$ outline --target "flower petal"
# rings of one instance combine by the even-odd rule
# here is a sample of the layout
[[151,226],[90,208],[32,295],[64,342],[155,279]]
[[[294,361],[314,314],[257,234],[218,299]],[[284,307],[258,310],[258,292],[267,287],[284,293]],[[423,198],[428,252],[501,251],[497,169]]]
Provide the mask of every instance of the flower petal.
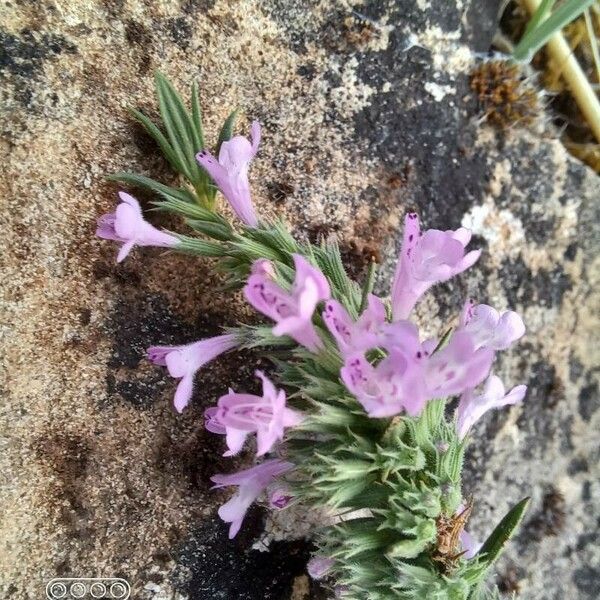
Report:
[[177,387],[174,399],[174,407],[180,414],[189,403],[191,399],[193,391],[193,375],[187,375],[182,378]]

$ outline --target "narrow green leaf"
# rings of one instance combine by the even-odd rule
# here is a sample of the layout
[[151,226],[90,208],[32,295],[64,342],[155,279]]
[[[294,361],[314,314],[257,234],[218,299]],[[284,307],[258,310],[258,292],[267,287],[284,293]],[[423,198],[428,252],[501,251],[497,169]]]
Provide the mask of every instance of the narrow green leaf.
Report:
[[445,347],[449,341],[451,335],[454,329],[452,326],[445,331],[437,345],[432,354],[434,354]]
[[186,219],[186,224],[196,231],[200,232],[209,237],[221,241],[231,241],[233,234],[231,228],[225,225],[204,220]]
[[[235,333],[240,341],[241,348],[250,349],[260,347],[279,347],[290,348],[294,346],[296,342],[285,336],[277,336],[273,335],[271,326],[255,326],[243,325],[236,328],[232,328],[227,332]],[[311,448],[314,447],[314,441],[311,441]]]
[[277,220],[272,224],[271,229],[274,242],[279,249],[289,254],[297,253],[300,251],[298,244],[285,225],[282,221]]
[[134,108],[130,108],[128,109],[131,114],[144,128],[151,137],[157,142],[163,153],[173,168],[178,172],[182,172],[182,164],[181,164],[177,154],[167,139],[157,126],[145,115],[140,111]]
[[169,186],[163,184],[145,176],[126,172],[119,172],[107,177],[108,180],[124,183],[155,192],[168,200],[177,200],[185,202],[195,202],[195,197],[190,191],[183,188],[176,188]]
[[205,145],[203,130],[201,105],[200,105],[198,85],[195,81],[192,85],[192,98],[191,102],[192,108],[192,121],[198,137],[199,146],[198,151],[204,149]]
[[226,255],[227,253],[223,245],[216,242],[209,241],[194,237],[186,236],[177,234],[176,236],[181,241],[175,248],[176,250],[187,253],[207,257],[221,257]]
[[386,555],[393,558],[404,558],[411,559],[416,557],[422,552],[435,540],[436,532],[436,527],[435,522],[428,520],[420,523],[416,533],[417,537],[412,539],[408,538],[397,542],[387,550]]
[[360,306],[359,311],[360,314],[366,309],[368,302],[368,296],[372,291],[374,286],[377,267],[377,264],[373,261],[369,262],[369,267],[366,279],[362,289],[362,294]]
[[239,110],[240,109],[236,109],[232,111],[226,119],[220,131],[216,147],[216,154],[218,155],[220,149],[223,142],[230,140],[233,135],[233,131]]
[[250,263],[258,259],[265,258],[276,261],[280,259],[279,253],[261,243],[248,238],[242,238],[240,237],[238,242],[234,242],[232,246],[237,249],[234,255],[243,257]]
[[182,99],[168,79],[158,72],[158,76],[171,108],[171,112],[175,119],[179,129],[182,140],[186,140],[190,142],[190,150],[189,157],[193,160],[195,166],[195,154],[202,149],[202,142],[193,119],[184,104]]
[[336,489],[325,502],[335,508],[347,503],[353,498],[360,494],[374,483],[376,477],[370,476],[366,477],[363,477],[353,482],[348,482],[341,485],[336,485]]
[[186,129],[180,113],[170,93],[167,81],[158,71],[155,76],[156,90],[162,119],[166,129],[172,146],[182,168],[180,172],[185,176],[195,185],[197,182],[197,174],[194,173],[195,165],[192,161],[194,155],[193,144],[190,134]]
[[170,197],[163,201],[155,201],[153,203],[157,210],[172,212],[187,217],[194,219],[211,222],[225,226],[229,223],[221,216],[188,200],[182,200],[179,198]]
[[574,20],[584,11],[597,0],[568,0],[537,27],[528,32],[521,40],[513,52],[513,57],[518,61],[524,61],[528,62],[532,59],[535,52],[545,45],[549,38]]
[[511,537],[523,518],[530,501],[529,497],[522,500],[507,513],[484,543],[477,556],[481,558],[481,562],[489,566],[497,559],[506,544]]
[[523,36],[525,36],[532,31],[537,28],[542,21],[546,19],[555,4],[555,0],[542,0],[540,4],[534,13],[531,17],[526,26]]

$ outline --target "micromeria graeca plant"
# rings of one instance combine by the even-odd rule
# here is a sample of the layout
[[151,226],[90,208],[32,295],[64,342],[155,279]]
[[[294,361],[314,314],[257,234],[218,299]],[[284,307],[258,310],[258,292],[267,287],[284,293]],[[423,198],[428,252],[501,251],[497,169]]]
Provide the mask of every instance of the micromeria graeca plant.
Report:
[[[278,388],[262,371],[255,372],[262,383],[262,396],[229,390],[205,413],[207,430],[225,436],[226,456],[236,455],[255,433],[257,464],[238,473],[213,475],[215,487],[237,487],[235,495],[218,510],[222,519],[230,524],[229,537],[237,535],[248,507],[265,492],[274,511],[296,502],[323,515],[323,525],[313,534],[319,550],[307,567],[312,577],[330,581],[339,597],[360,600],[416,599],[465,600],[497,598],[497,590],[486,587],[483,578],[524,515],[528,499],[521,501],[500,522],[483,545],[476,544],[465,529],[474,500],[464,495],[461,485],[462,459],[474,424],[488,410],[522,401],[527,388],[519,385],[507,393],[499,377],[490,373],[496,351],[506,349],[525,333],[523,322],[516,313],[466,301],[457,327],[437,339],[421,340],[417,327],[410,320],[411,310],[431,286],[459,274],[477,261],[480,251],[465,252],[471,233],[462,228],[455,231],[421,230],[417,214],[406,215],[403,241],[389,302],[372,294],[374,269],[361,286],[347,277],[335,239],[327,239],[316,245],[295,240],[282,223],[259,219],[252,204],[247,173],[260,141],[260,124],[252,123],[250,140],[232,134],[235,112],[229,117],[220,134],[215,157],[205,149],[197,89],[193,88],[191,114],[167,80],[158,73],[156,80],[163,130],[138,111],[132,111],[186,182],[182,187],[170,187],[136,174],[118,173],[112,179],[156,192],[156,209],[180,215],[197,235],[189,236],[160,231],[145,221],[137,200],[123,191],[115,212],[100,218],[96,235],[122,243],[117,260],[122,261],[135,245],[158,246],[216,259],[216,267],[225,274],[228,288],[242,288],[247,302],[276,324],[230,328],[218,336],[183,346],[156,346],[148,349],[148,358],[179,380],[173,404],[180,413],[191,400],[196,371],[219,354],[239,348],[263,347],[273,363]],[[217,187],[240,220],[234,225],[214,209]],[[451,398],[461,397],[455,410],[447,409]]]

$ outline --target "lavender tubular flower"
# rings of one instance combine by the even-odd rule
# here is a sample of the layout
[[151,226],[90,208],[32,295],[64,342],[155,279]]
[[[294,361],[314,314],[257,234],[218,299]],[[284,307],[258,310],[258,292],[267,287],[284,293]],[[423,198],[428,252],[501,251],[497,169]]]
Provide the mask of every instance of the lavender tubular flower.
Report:
[[330,289],[328,281],[322,273],[299,254],[294,254],[293,258],[296,271],[296,277],[291,291],[287,292],[274,282],[268,274],[266,261],[261,260],[256,263],[244,289],[244,294],[248,302],[258,311],[277,322],[272,333],[277,336],[288,335],[310,350],[316,352],[323,346],[312,321],[314,312],[319,302],[330,298]]
[[485,348],[477,348],[468,333],[462,332],[455,333],[446,347],[431,356],[433,340],[420,344],[417,327],[407,321],[400,321],[387,328],[385,345],[388,355],[375,366],[369,363],[363,354],[356,354],[349,357],[341,370],[341,377],[346,386],[357,398],[371,417],[388,417],[403,413],[414,416],[420,414],[427,400],[457,394],[480,383],[488,373],[494,356],[493,350]]
[[248,177],[248,170],[249,164],[258,151],[261,135],[261,129],[258,121],[254,121],[251,126],[250,141],[246,138],[238,135],[222,143],[219,153],[218,161],[208,150],[203,150],[196,155],[196,161],[206,170],[241,221],[248,226],[253,228],[258,226],[258,221],[251,198]]
[[521,402],[525,396],[527,390],[527,386],[521,385],[515,387],[506,394],[505,388],[500,378],[495,375],[491,375],[485,383],[483,391],[479,395],[475,395],[473,389],[469,389],[462,394],[457,410],[457,431],[460,438],[464,438],[473,425],[487,412],[492,409],[514,404]]
[[465,248],[471,239],[471,233],[467,229],[461,228],[455,231],[428,230],[423,233],[420,228],[419,219],[415,213],[409,213],[405,219],[404,236],[392,286],[392,308],[394,320],[406,319],[421,296],[436,283],[445,281],[467,269],[475,263],[481,254],[480,249],[465,254]]
[[525,326],[520,316],[515,311],[506,311],[501,314],[493,307],[483,304],[475,305],[470,299],[465,305],[461,317],[461,324],[464,330],[470,334],[478,347],[488,347],[497,350],[505,350],[525,334]]
[[279,487],[272,492],[269,496],[269,506],[274,509],[280,510],[286,507],[292,501],[293,497],[287,489]]
[[98,237],[124,243],[117,256],[118,263],[123,261],[135,245],[141,246],[174,247],[179,243],[178,239],[174,236],[159,230],[144,220],[139,202],[132,196],[124,192],[119,192],[119,196],[122,201],[117,207],[114,213],[105,214],[99,218],[96,233]]
[[275,479],[294,468],[292,463],[274,459],[264,462],[254,467],[229,475],[221,474],[213,475],[211,479],[216,485],[212,488],[218,488],[228,486],[238,486],[238,492],[219,509],[218,513],[223,521],[230,523],[229,536],[230,540],[236,536],[240,528],[247,510],[250,506]]
[[320,580],[324,578],[331,569],[335,563],[333,559],[322,556],[315,556],[308,561],[307,569],[308,573],[312,579],[316,580]]
[[457,331],[451,338],[447,346],[431,356],[427,363],[426,373],[429,397],[438,398],[462,393],[466,389],[474,387],[483,381],[490,369],[494,358],[494,352],[487,348],[477,348],[475,342],[467,332]]
[[466,559],[471,559],[478,553],[481,548],[483,544],[477,541],[467,530],[463,529],[459,536],[459,540]]
[[263,386],[263,396],[230,392],[219,399],[217,407],[210,408],[205,411],[206,421],[206,428],[213,433],[225,434],[228,448],[223,456],[231,456],[239,453],[249,433],[257,433],[257,456],[261,456],[269,452],[277,441],[282,441],[285,427],[292,427],[300,423],[303,417],[297,412],[285,406],[286,398],[284,390],[277,390],[270,380],[260,371],[256,371],[256,376],[262,380]]
[[238,346],[238,342],[235,336],[231,334],[226,334],[205,339],[190,344],[179,346],[153,346],[147,349],[147,358],[155,364],[167,367],[170,375],[175,378],[181,378],[174,397],[174,406],[178,412],[182,412],[191,399],[193,388],[193,381],[195,373],[203,366],[221,354]]
[[353,322],[347,310],[336,300],[329,300],[326,304],[322,317],[329,331],[335,339],[342,354],[347,355],[354,352],[373,348],[381,346],[382,328],[386,320],[386,314],[385,307],[381,299],[369,293],[367,306],[356,322]]
[[355,396],[365,409],[369,416],[379,418],[392,416],[405,412],[411,415],[416,415],[420,413],[427,399],[422,365],[397,348],[393,348],[387,357],[380,362],[376,367],[370,364],[362,354],[349,357],[341,371],[342,380],[346,386]]

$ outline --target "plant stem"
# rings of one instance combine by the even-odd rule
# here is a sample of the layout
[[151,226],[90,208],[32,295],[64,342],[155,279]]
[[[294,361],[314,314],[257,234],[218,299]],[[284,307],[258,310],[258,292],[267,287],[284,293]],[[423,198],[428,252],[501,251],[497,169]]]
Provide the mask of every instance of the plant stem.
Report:
[[[559,31],[548,40],[547,49],[552,59],[556,61],[559,66],[568,86],[596,139],[600,142],[600,103],[586,76],[561,32]],[[540,0],[522,0],[529,13],[533,14],[540,4]]]

